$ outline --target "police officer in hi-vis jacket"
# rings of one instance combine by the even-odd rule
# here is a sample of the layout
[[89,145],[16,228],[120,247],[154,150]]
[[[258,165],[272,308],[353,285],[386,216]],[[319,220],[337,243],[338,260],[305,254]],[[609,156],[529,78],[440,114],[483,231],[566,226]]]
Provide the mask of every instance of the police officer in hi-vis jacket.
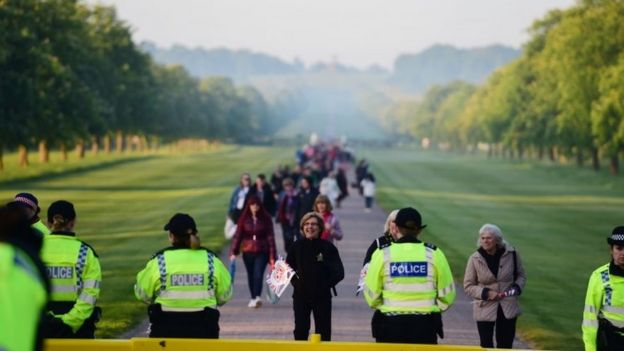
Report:
[[582,328],[585,351],[618,350],[624,350],[624,226],[619,226],[613,229],[611,236],[607,238],[612,258],[610,262],[598,268],[591,274],[588,285],[583,316]]
[[196,225],[192,217],[187,214],[177,213],[165,226],[171,246],[155,253],[144,269],[138,273],[135,288],[135,296],[149,305],[148,312],[151,325],[149,337],[192,338],[219,338],[219,311],[215,308],[224,304],[232,298],[232,290],[229,272],[216,255],[209,250],[200,246]]
[[452,274],[446,258],[440,249],[431,244],[421,242],[418,237],[423,227],[420,214],[414,208],[402,208],[396,215],[395,222],[399,232],[394,243],[374,252],[364,281],[364,296],[370,307],[379,310],[382,314],[374,321],[373,330],[377,342],[437,344],[437,335],[443,336],[441,317],[440,313],[448,309],[455,299],[456,295]]
[[76,214],[73,204],[67,201],[60,200],[51,204],[48,210],[47,219],[52,233],[44,236],[43,247],[41,254],[42,260],[46,266],[47,273],[51,283],[52,291],[48,305],[48,312],[44,321],[44,334],[46,338],[95,338],[95,324],[99,319],[101,311],[95,304],[99,295],[102,274],[98,257],[95,251],[87,244],[77,238],[73,230],[76,222]]

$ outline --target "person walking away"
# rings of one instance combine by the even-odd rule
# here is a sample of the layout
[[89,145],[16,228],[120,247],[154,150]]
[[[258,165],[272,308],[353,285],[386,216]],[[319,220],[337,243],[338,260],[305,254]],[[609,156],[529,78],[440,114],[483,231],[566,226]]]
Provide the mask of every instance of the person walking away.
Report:
[[521,314],[518,299],[526,284],[526,276],[519,253],[505,241],[498,226],[491,224],[484,224],[479,231],[477,245],[479,249],[469,258],[466,268],[463,284],[466,294],[473,299],[473,314],[476,321],[482,348],[494,348],[493,337],[496,330],[496,348],[512,349],[515,336],[517,317]]
[[230,252],[230,259],[232,262],[241,251],[247,272],[248,284],[251,297],[248,307],[253,308],[260,308],[262,303],[261,295],[264,278],[264,273],[268,262],[273,268],[276,258],[276,249],[272,219],[263,207],[260,199],[255,196],[250,196],[247,205],[240,218],[237,226],[237,230],[232,241]]
[[300,180],[300,188],[298,192],[298,198],[297,221],[299,224],[302,217],[309,212],[313,211],[314,206],[314,202],[319,193],[317,189],[313,187],[313,179],[309,176],[303,176]]
[[45,268],[39,256],[42,242],[40,233],[31,227],[30,218],[25,216],[22,210],[12,206],[1,206],[0,211],[0,327],[0,350],[42,350],[43,335],[38,327],[45,308],[50,288]]
[[59,200],[51,204],[47,212],[47,220],[51,230],[51,234],[44,237],[44,242],[41,257],[46,267],[52,288],[47,314],[43,324],[44,336],[48,338],[70,338],[93,339],[95,335],[96,323],[100,320],[101,309],[95,305],[99,296],[102,277],[99,259],[94,249],[86,243],[77,238],[74,229],[77,219],[73,203],[63,200]]
[[375,179],[372,173],[368,173],[360,183],[362,190],[363,195],[365,199],[365,212],[371,212],[374,197],[376,189]]
[[366,160],[367,159],[361,159],[356,166],[355,170],[356,180],[355,185],[358,187],[360,195],[363,195],[363,189],[361,185],[362,180],[363,180],[368,173],[368,169],[369,165]]
[[341,203],[349,194],[348,191],[348,180],[345,171],[342,167],[339,166],[336,176],[336,180],[340,193],[337,199],[336,200],[336,207],[340,209]]
[[340,241],[343,237],[343,232],[337,215],[333,212],[333,208],[329,199],[326,195],[318,195],[315,201],[314,207],[314,211],[320,214],[323,219],[324,225],[324,229],[320,235],[321,239],[330,241],[330,242],[334,243],[334,240]]
[[290,177],[283,180],[283,193],[279,205],[278,213],[277,217],[282,229],[285,253],[289,252],[294,241],[299,239],[299,226],[297,222],[298,197],[294,187],[294,182]]
[[365,278],[364,295],[369,306],[380,311],[382,315],[377,324],[373,326],[376,342],[437,344],[437,335],[443,336],[441,312],[445,311],[454,303],[456,295],[452,274],[447,259],[440,249],[431,244],[421,242],[418,237],[425,225],[422,225],[421,215],[412,207],[400,209],[395,220],[398,229],[397,240],[391,245],[380,250],[376,250],[372,256],[367,274]]
[[323,178],[319,186],[319,193],[328,197],[328,198],[331,203],[332,207],[335,207],[337,203],[337,199],[340,194],[340,190],[337,183],[336,178],[336,173],[332,171],[327,177]]
[[249,196],[254,195],[260,199],[266,211],[274,218],[277,205],[276,207],[276,202],[275,195],[272,190],[270,185],[266,181],[266,176],[263,174],[258,174],[254,186],[252,186],[249,192]]
[[50,230],[43,222],[39,217],[40,209],[38,200],[32,193],[19,193],[15,196],[13,201],[8,206],[15,206],[20,207],[33,228],[37,230],[44,236],[50,234]]
[[297,273],[290,281],[294,288],[293,295],[293,306],[295,322],[295,327],[293,332],[295,340],[308,340],[310,325],[310,313],[314,314],[315,332],[321,335],[321,341],[331,341],[331,329],[332,295],[331,291],[344,277],[344,268],[337,249],[331,242],[321,239],[320,234],[324,229],[323,219],[318,213],[311,212],[304,215],[301,220],[300,225],[304,238],[294,243],[286,259],[287,264]]
[[607,240],[610,247],[611,261],[596,269],[590,276],[586,295],[582,326],[583,341],[586,351],[619,351],[624,350],[624,226],[616,226]]
[[232,289],[229,271],[215,253],[201,246],[195,221],[190,215],[177,212],[164,227],[171,245],[155,253],[143,269],[137,275],[137,280],[134,288],[135,298],[149,305],[147,313],[151,324],[149,337],[186,338],[208,338],[215,339],[219,337],[219,320],[220,314],[217,307],[225,304],[232,296]]
[[228,217],[234,222],[232,223],[237,223],[241,213],[245,207],[249,194],[251,187],[251,177],[249,173],[243,173],[241,176],[239,185],[235,188],[231,196],[228,209]]

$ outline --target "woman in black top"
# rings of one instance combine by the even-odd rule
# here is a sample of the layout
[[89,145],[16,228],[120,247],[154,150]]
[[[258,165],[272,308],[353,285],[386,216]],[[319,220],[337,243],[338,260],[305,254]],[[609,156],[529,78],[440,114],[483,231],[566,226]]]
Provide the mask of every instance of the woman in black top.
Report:
[[314,315],[316,333],[321,334],[321,341],[331,341],[331,291],[344,277],[344,268],[337,249],[331,242],[320,239],[320,234],[324,229],[324,222],[320,215],[314,212],[309,212],[303,216],[299,225],[305,239],[296,241],[289,252],[286,261],[296,273],[291,282],[294,288],[293,299],[293,306],[295,317],[295,323],[294,336],[295,340],[308,340],[310,324],[310,312]]

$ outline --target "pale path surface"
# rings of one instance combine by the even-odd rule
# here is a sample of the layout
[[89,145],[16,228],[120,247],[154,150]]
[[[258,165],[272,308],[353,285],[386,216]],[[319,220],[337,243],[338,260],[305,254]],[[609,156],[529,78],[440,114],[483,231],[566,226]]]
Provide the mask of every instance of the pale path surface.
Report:
[[[357,189],[349,189],[351,195],[343,201],[343,207],[335,211],[341,222],[345,238],[336,244],[345,268],[345,278],[337,287],[338,296],[333,298],[332,327],[332,341],[372,341],[370,322],[373,312],[368,306],[361,295],[356,297],[354,293],[365,253],[372,241],[382,234],[386,214],[375,204],[371,213],[364,213],[364,199],[357,194]],[[247,307],[250,298],[245,267],[240,256],[237,259],[237,271],[234,284],[234,298],[220,309],[221,315],[220,323],[221,331],[219,337],[229,339],[293,339],[294,317],[292,307],[292,286],[285,291],[280,302],[273,306],[265,300],[261,308],[256,309]],[[458,297],[454,305],[443,316],[445,338],[438,341],[443,344],[480,345],[476,324],[472,317],[472,306],[470,300],[464,295],[461,282],[456,283]],[[120,337],[145,336],[148,324],[146,322]],[[285,256],[280,226],[275,225],[277,249],[280,254]],[[229,264],[228,252],[229,248],[224,248],[221,257],[225,264]],[[529,348],[517,338],[513,347],[520,348]],[[265,286],[263,296],[267,295]],[[426,223],[427,214],[423,214]]]

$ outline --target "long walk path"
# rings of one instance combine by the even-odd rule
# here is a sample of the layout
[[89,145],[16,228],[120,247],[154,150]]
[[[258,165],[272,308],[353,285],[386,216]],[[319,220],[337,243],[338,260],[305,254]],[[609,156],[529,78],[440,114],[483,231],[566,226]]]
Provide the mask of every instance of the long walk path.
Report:
[[[332,327],[332,340],[341,341],[374,341],[371,335],[370,320],[373,312],[366,304],[362,296],[355,296],[355,290],[365,252],[372,241],[382,233],[384,223],[387,215],[375,204],[371,213],[364,213],[364,200],[351,188],[351,194],[343,203],[342,208],[335,210],[340,219],[344,234],[344,239],[336,244],[339,250],[345,269],[345,278],[337,287],[338,296],[333,298]],[[234,298],[221,308],[220,337],[230,339],[274,339],[293,340],[294,319],[292,305],[292,287],[287,288],[278,304],[272,305],[265,300],[261,308],[247,308],[250,297],[247,285],[247,276],[241,257],[237,261],[237,271],[234,283]],[[445,338],[439,343],[465,345],[479,345],[479,339],[475,322],[473,321],[471,301],[464,295],[461,283],[456,283],[458,298],[450,310],[443,314]],[[144,323],[122,337],[144,336],[148,323]],[[280,226],[276,225],[276,237],[278,252],[285,256]],[[224,248],[221,257],[225,263],[229,262],[228,248]],[[516,339],[514,347],[527,348],[526,344]],[[426,223],[427,214],[423,214]]]

